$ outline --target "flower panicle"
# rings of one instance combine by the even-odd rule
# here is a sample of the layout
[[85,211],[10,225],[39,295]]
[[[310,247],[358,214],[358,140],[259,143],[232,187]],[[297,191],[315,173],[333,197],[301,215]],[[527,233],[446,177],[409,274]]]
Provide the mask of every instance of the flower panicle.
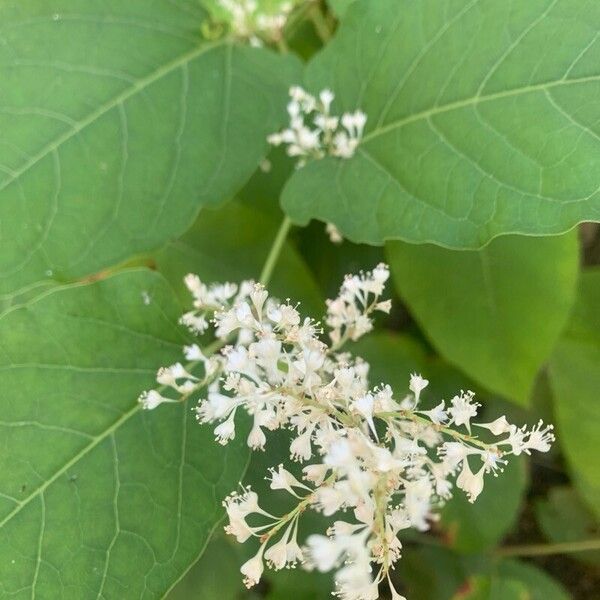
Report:
[[[289,126],[281,131],[268,136],[268,142],[274,146],[285,145],[288,156],[298,158],[297,167],[303,167],[310,159],[319,159],[329,156],[345,159],[352,158],[362,138],[367,119],[366,114],[362,111],[346,112],[339,116],[332,114],[331,109],[335,96],[331,90],[325,88],[316,97],[299,86],[292,86],[289,91],[290,99],[287,108],[289,119]],[[333,239],[337,240],[339,235],[335,233]]]
[[[262,285],[251,282],[207,286],[194,276],[185,277],[194,301],[193,316],[206,322],[202,335],[211,329],[223,349],[210,357],[196,345],[186,346],[184,352],[191,365],[178,363],[158,372],[157,381],[162,388],[145,392],[139,400],[149,410],[165,402],[179,401],[161,395],[165,386],[178,393],[182,399],[201,396],[194,410],[200,423],[213,425],[216,440],[223,445],[236,437],[236,415],[246,412],[252,423],[246,442],[252,450],[264,450],[272,430],[290,430],[289,465],[279,464],[266,474],[271,491],[287,494],[296,507],[281,517],[265,511],[256,493],[248,487],[233,493],[223,501],[228,520],[225,530],[242,544],[255,538],[259,551],[240,568],[247,587],[258,583],[266,566],[275,570],[300,565],[325,572],[335,568],[336,595],[343,600],[377,599],[379,583],[390,581],[390,571],[402,555],[401,531],[410,527],[426,532],[441,507],[457,488],[473,503],[483,491],[486,475],[499,476],[511,455],[549,450],[554,438],[552,426],[540,422],[530,429],[513,425],[503,416],[489,423],[478,420],[480,405],[472,391],[461,391],[448,401],[429,402],[426,397],[429,381],[417,373],[410,374],[406,390],[396,391],[384,383],[372,387],[369,383],[369,363],[344,350],[345,345],[371,330],[374,312],[389,312],[389,301],[382,299],[390,270],[382,263],[369,272],[346,276],[336,299],[328,300],[323,329],[317,321],[301,316],[297,305],[273,299]],[[327,531],[299,539],[299,523],[306,510],[315,510],[327,517],[342,514]],[[392,598],[401,598],[392,585]]]

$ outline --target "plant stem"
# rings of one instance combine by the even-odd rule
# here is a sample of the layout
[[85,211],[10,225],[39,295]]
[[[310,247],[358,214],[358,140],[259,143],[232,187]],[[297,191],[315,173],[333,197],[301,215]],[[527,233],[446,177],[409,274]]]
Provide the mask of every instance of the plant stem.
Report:
[[498,548],[495,552],[495,556],[506,557],[531,556],[537,556],[578,552],[594,550],[600,550],[600,538],[595,539],[570,542],[509,546]]
[[261,272],[259,281],[262,285],[267,286],[273,273],[274,268],[281,252],[284,243],[290,228],[292,224],[290,218],[285,216],[279,228]]
[[325,44],[332,38],[332,33],[319,5],[316,2],[309,11],[309,16],[312,22],[316,32],[323,43]]
[[439,432],[444,433],[451,437],[455,438],[484,449],[488,449],[495,446],[492,444],[487,444],[470,435],[464,434],[439,424],[436,424],[424,417],[416,414],[412,411],[403,410],[396,412],[385,412],[375,413],[375,416],[379,418],[390,418],[395,419],[402,418],[425,424],[431,426]]

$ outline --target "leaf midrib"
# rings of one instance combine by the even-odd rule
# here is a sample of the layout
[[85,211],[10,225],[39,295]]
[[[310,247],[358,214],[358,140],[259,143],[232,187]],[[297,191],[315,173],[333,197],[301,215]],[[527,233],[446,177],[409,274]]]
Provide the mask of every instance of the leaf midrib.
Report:
[[427,119],[437,115],[482,103],[539,91],[544,91],[565,85],[585,83],[596,81],[600,81],[600,75],[594,75],[585,77],[550,81],[539,84],[515,88],[486,95],[477,95],[443,105],[439,105],[397,120],[364,135],[362,142],[365,143],[389,132],[414,122]]
[[221,40],[216,42],[205,44],[194,48],[158,68],[143,78],[136,80],[134,84],[98,107],[84,118],[74,122],[73,127],[47,144],[36,154],[27,161],[18,169],[13,172],[10,177],[0,184],[0,192],[4,190],[52,152],[56,150],[73,137],[107,113],[157,81],[202,55],[228,43]]

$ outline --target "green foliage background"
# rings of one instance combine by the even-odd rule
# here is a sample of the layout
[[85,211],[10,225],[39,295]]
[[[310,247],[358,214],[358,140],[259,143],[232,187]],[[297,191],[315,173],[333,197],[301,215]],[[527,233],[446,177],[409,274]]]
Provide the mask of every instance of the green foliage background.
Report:
[[[409,371],[418,370],[432,381],[429,398],[446,397],[461,388],[475,388],[491,419],[504,413],[519,421],[550,420],[556,423],[558,446],[550,455],[517,461],[501,477],[490,482],[475,507],[456,497],[427,536],[408,534],[396,579],[411,600],[592,598],[600,585],[597,551],[549,559],[522,560],[515,544],[570,544],[597,538],[600,515],[599,409],[600,367],[600,216],[600,5],[594,0],[344,0],[297,2],[280,47],[254,48],[227,35],[227,23],[215,23],[215,3],[190,0],[6,0],[0,4],[0,409],[0,598],[80,599],[295,598],[299,600],[330,597],[330,577],[291,571],[269,575],[258,590],[244,591],[237,572],[246,552],[220,535],[221,499],[243,479],[259,487],[265,466],[280,462],[276,443],[252,463],[241,437],[225,449],[214,443],[210,429],[197,426],[186,406],[141,414],[137,394],[152,384],[157,367],[177,361],[188,336],[176,323],[189,301],[180,280],[191,270],[207,281],[257,278],[284,213],[297,224],[284,246],[270,287],[275,295],[300,301],[302,311],[318,318],[344,275],[386,259],[392,268],[395,309],[354,351],[371,361],[373,378],[404,389]],[[288,87],[294,84],[335,91],[334,112],[362,108],[368,116],[364,140],[352,160],[324,159],[297,170],[283,152],[269,150],[265,137],[285,124]],[[329,243],[321,222],[333,222],[348,240],[338,247]]]

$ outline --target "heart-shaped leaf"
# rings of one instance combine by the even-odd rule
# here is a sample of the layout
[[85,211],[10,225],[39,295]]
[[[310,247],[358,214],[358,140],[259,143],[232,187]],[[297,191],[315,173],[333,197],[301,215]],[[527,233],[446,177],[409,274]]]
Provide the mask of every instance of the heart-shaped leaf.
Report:
[[314,162],[296,172],[288,184],[281,202],[292,219],[303,224],[314,218],[332,222],[351,240],[375,244],[392,238],[417,243],[430,242],[453,248],[476,248],[505,233],[546,234],[564,232],[583,220],[600,220],[600,39],[600,4],[591,0],[530,0],[516,3],[493,0],[360,0],[350,5],[334,39],[309,65],[305,80],[312,92],[329,87],[337,94],[333,112],[363,110],[368,116],[364,139],[351,160],[329,158]]
[[0,368],[2,372],[0,482],[0,597],[71,598],[161,598],[201,553],[222,514],[221,498],[234,487],[245,467],[248,453],[242,438],[225,449],[214,443],[211,429],[198,426],[187,405],[167,405],[150,414],[141,412],[137,400],[140,391],[152,386],[157,368],[180,359],[184,338],[176,323],[181,310],[170,288],[160,275],[146,271],[130,271],[91,285],[57,289],[36,301],[6,313],[0,320]]
[[413,245],[400,242],[389,243],[386,249],[396,289],[433,343],[446,358],[484,386],[521,404],[527,404],[536,375],[540,367],[550,354],[567,320],[574,300],[578,269],[578,247],[576,233],[572,232],[563,236],[536,238],[520,236],[501,236],[479,251],[453,251],[431,245]]
[[207,13],[191,0],[130,0],[123,2],[97,0],[9,1],[0,5],[0,77],[3,83],[0,93],[0,214],[2,249],[0,256],[0,293],[7,304],[14,294],[44,280],[70,281],[157,247],[187,230],[201,206],[218,203],[231,197],[251,174],[266,151],[266,136],[281,123],[289,84],[299,78],[299,62],[265,50],[203,40],[200,32]]
[[550,379],[555,398],[555,414],[558,431],[557,435],[570,466],[574,483],[583,498],[599,518],[600,516],[600,464],[595,458],[600,442],[598,424],[600,420],[600,403],[598,397],[600,386],[600,321],[599,317],[600,297],[600,268],[583,273],[580,281],[578,297],[569,326],[559,342],[550,362]]

